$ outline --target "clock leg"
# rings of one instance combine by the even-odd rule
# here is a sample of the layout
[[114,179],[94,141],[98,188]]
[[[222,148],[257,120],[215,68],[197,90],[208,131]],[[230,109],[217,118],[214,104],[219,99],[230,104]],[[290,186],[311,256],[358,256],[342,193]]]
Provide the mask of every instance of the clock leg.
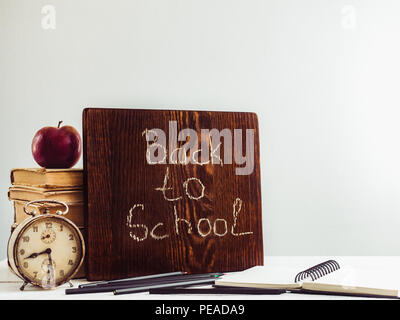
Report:
[[68,284],[71,286],[69,287],[73,287],[73,283],[70,281],[68,281]]
[[28,283],[29,282],[24,281],[23,285],[20,287],[20,290],[23,291],[25,287]]

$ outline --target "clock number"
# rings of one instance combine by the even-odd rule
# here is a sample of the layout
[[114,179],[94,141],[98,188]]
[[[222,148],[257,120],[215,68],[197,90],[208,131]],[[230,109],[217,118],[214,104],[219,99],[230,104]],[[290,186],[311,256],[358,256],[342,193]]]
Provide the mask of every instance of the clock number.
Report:
[[76,253],[77,252],[77,248],[76,247],[72,247],[72,253]]
[[24,242],[29,242],[30,239],[29,236],[24,236],[22,237],[23,241]]
[[19,255],[24,255],[25,253],[24,249],[21,249],[19,253],[21,254]]
[[45,226],[46,224],[46,228],[52,228],[52,223],[50,222],[46,222]]
[[73,234],[69,234],[69,240],[74,240],[74,238]]
[[38,273],[39,272],[35,271],[32,273],[34,274],[34,278],[36,278],[38,274]]
[[62,278],[65,274],[64,275],[64,270],[60,270],[60,272],[59,273]]
[[68,265],[73,265],[73,260],[70,259],[68,262]]
[[29,265],[28,262],[24,262],[23,265],[24,268],[28,268]]
[[62,232],[63,230],[63,225],[60,224],[60,228],[59,231]]
[[38,226],[33,226],[33,232],[38,232]]

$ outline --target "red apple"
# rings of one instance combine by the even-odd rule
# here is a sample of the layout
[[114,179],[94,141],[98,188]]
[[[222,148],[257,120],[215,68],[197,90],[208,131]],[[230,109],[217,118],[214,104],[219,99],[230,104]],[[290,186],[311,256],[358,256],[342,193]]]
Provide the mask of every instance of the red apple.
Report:
[[60,121],[57,127],[44,127],[37,132],[34,137],[32,143],[32,153],[35,160],[39,165],[45,168],[70,168],[76,164],[81,155],[81,138],[77,130],[71,126],[64,126],[60,127],[61,121]]

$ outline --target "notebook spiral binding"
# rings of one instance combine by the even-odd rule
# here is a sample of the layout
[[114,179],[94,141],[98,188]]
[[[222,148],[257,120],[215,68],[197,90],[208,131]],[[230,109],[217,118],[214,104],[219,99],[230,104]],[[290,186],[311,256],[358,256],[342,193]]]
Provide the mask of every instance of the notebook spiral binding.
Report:
[[340,269],[339,263],[334,260],[328,260],[324,262],[323,262],[305,270],[298,273],[295,278],[295,282],[298,282],[310,277],[311,277],[312,281],[314,281],[319,278],[337,270]]

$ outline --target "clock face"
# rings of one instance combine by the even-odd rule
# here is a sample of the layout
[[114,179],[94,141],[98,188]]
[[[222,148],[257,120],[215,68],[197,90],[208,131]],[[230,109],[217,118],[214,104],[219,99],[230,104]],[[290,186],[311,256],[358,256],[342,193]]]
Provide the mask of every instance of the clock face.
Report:
[[67,219],[52,215],[46,215],[34,220],[23,229],[16,240],[15,249],[15,261],[21,275],[30,282],[45,288],[53,287],[61,284],[69,280],[77,270],[82,261],[83,255],[83,245],[81,236],[74,226],[70,224]]

